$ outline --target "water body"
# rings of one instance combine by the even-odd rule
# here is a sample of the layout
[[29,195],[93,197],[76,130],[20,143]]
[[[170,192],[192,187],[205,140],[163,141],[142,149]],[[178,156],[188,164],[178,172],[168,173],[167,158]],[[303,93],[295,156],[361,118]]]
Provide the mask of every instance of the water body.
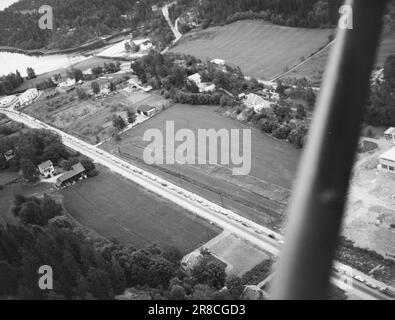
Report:
[[8,7],[19,0],[0,0],[0,11],[1,11]]
[[26,70],[29,66],[34,69],[36,74],[39,75],[48,72],[53,71],[60,68],[66,68],[73,64],[80,62],[89,58],[81,55],[70,55],[62,54],[56,55],[34,56],[30,56],[18,53],[0,52],[0,76],[5,75],[11,72],[15,72],[17,69],[21,74],[22,76],[26,76]]

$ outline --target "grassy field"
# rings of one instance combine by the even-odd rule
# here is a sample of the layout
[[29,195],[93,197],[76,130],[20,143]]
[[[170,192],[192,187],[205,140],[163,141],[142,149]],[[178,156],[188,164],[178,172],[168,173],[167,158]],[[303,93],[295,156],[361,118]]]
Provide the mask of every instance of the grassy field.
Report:
[[[330,51],[330,48],[328,48],[299,68],[291,72],[288,76],[293,77],[305,77],[312,81],[314,84],[318,85],[321,83],[323,71],[324,71],[327,63]],[[395,31],[392,31],[384,36],[379,49],[377,58],[376,63],[377,66],[383,67],[386,58],[390,55],[395,54]]]
[[196,133],[198,129],[251,129],[251,127],[244,125],[238,121],[230,119],[216,112],[216,107],[181,105],[177,104],[142,124],[124,133],[120,142],[111,141],[103,144],[102,148],[116,154],[120,148],[122,157],[147,169],[169,180],[220,204],[231,207],[236,211],[245,216],[263,224],[278,223],[277,219],[281,220],[285,205],[292,183],[298,162],[300,152],[287,143],[275,140],[263,134],[259,130],[252,128],[252,166],[250,174],[246,176],[233,176],[230,166],[216,165],[174,165],[146,166],[143,160],[143,152],[148,143],[142,140],[145,131],[152,128],[157,128],[164,134],[167,119],[175,121],[175,129],[188,128]]
[[176,206],[171,203],[104,169],[100,169],[100,175],[62,191],[64,198],[64,205],[68,212],[81,224],[108,238],[114,237],[124,244],[129,244],[137,248],[143,248],[152,244],[158,244],[162,246],[171,245],[176,246],[185,254],[195,249],[220,233],[220,229]]
[[[125,87],[125,89],[120,86],[118,92],[114,94],[101,99],[93,99],[79,100],[75,91],[64,93],[50,99],[42,98],[26,108],[23,111],[47,123],[79,137],[93,144],[97,144],[97,137],[102,141],[112,136],[113,132],[112,121],[113,114],[119,114],[126,120],[125,107],[137,109],[140,105],[145,104],[158,107],[166,103],[166,99],[154,94],[150,94]],[[102,88],[106,87],[109,82],[123,75],[109,75],[104,79],[96,80]],[[91,86],[90,82],[85,82],[82,87],[88,94],[91,90]]]
[[200,58],[220,58],[224,59],[229,63],[240,66],[243,71],[246,75],[268,80],[272,78],[276,75],[283,72],[286,67],[290,68],[322,47],[328,42],[328,36],[334,32],[330,29],[315,29],[293,28],[274,25],[258,20],[249,20],[245,21],[241,21],[221,27],[215,27],[205,30],[196,32],[186,35],[180,43],[171,50],[174,52],[185,53],[194,55]]

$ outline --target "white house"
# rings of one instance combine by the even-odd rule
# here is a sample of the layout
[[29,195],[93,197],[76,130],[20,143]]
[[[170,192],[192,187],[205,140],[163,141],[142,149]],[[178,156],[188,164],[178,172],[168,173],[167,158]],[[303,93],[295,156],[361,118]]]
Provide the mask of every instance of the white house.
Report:
[[255,112],[258,112],[262,110],[263,109],[269,109],[271,106],[271,102],[255,94],[251,93],[250,94],[243,96],[239,96],[241,97],[245,100],[243,101],[246,106],[251,109],[254,109]]
[[121,71],[134,71],[131,68],[131,63],[129,62],[124,62],[126,63],[122,63],[120,66]]
[[379,169],[393,173],[395,173],[395,147],[382,154],[379,158],[380,163],[379,165]]
[[52,161],[49,160],[44,162],[39,165],[38,166],[39,171],[41,175],[48,178],[49,177],[53,175],[55,171]]
[[393,127],[391,127],[385,131],[384,136],[387,140],[393,143],[395,143],[395,128]]
[[216,88],[215,84],[202,82],[198,85],[200,93],[201,92],[206,92],[206,93],[210,92],[214,92],[216,89]]
[[211,60],[211,63],[221,66],[224,66],[225,65],[225,61],[222,59],[215,59]]
[[190,76],[188,76],[188,80],[190,80],[190,81],[195,83],[198,87],[201,82],[202,82],[201,77],[199,73],[196,73]]
[[76,84],[76,80],[72,78],[67,78],[67,79],[60,82],[59,83],[59,87],[61,88],[75,86]]
[[201,253],[197,251],[195,251],[185,256],[181,261],[181,266],[184,271],[188,273],[190,273],[192,270],[199,262],[203,257]]
[[19,102],[19,101],[18,97],[14,95],[9,95],[11,96],[7,96],[1,99],[0,100],[0,108],[5,108],[12,107],[18,104]]
[[38,97],[39,93],[39,92],[36,88],[32,88],[27,90],[19,96],[19,101],[22,106],[25,106],[30,104]]

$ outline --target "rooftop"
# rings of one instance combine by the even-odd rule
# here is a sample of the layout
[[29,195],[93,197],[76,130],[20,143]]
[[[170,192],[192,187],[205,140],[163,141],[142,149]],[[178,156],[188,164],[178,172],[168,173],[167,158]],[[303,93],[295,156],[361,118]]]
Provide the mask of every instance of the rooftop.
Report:
[[39,169],[41,170],[45,170],[53,166],[53,164],[51,160],[47,160],[49,161],[46,161],[38,165]]
[[137,110],[143,112],[147,112],[153,109],[157,109],[155,107],[147,105],[142,105],[138,107]]
[[78,163],[72,167],[72,170],[67,172],[60,176],[57,180],[57,184],[61,184],[66,181],[80,174],[82,174],[85,170],[85,169],[81,163]]
[[380,158],[381,159],[387,160],[395,162],[395,147],[391,149],[381,155]]

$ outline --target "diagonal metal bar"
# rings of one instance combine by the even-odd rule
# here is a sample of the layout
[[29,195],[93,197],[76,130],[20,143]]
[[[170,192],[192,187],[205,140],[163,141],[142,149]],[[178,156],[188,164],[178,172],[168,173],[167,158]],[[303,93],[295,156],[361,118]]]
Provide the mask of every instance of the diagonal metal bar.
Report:
[[345,3],[353,9],[353,29],[338,30],[335,45],[331,53],[320,96],[318,100],[307,147],[303,155],[292,197],[288,210],[289,218],[286,234],[286,241],[272,289],[273,299],[327,299],[331,271],[353,164],[366,102],[368,95],[370,74],[373,68],[381,32],[386,0],[350,0]]

